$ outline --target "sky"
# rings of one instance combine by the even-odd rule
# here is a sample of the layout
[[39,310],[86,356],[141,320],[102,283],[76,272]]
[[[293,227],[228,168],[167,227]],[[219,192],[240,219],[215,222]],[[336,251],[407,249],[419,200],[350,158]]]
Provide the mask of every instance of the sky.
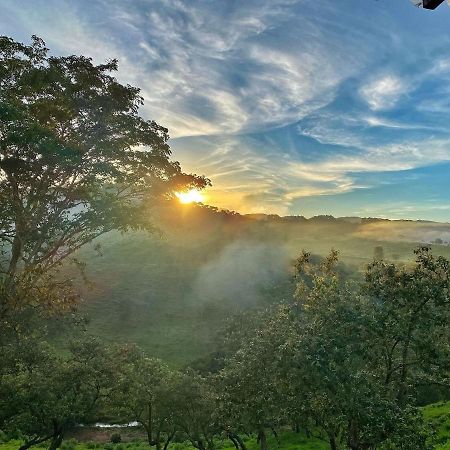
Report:
[[434,12],[416,8],[407,0],[1,0],[0,33],[28,43],[32,34],[42,37],[54,54],[84,54],[99,63],[112,58],[119,59],[119,81],[141,87],[145,103],[140,114],[169,128],[173,157],[181,162],[184,171],[206,175],[214,185],[205,192],[207,203],[244,213],[273,213],[283,215],[305,215],[366,216],[450,221],[450,8],[445,3]]

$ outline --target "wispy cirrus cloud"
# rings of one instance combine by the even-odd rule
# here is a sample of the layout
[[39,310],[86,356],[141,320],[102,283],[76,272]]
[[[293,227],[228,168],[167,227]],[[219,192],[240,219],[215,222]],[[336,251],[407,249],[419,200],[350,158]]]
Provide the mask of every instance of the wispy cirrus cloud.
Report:
[[384,75],[371,81],[367,84],[363,85],[360,90],[360,93],[363,98],[368,104],[371,109],[376,110],[384,110],[393,108],[397,104],[401,97],[411,90],[411,86],[400,77],[395,75],[390,74],[388,75]]
[[[71,2],[67,0],[5,0],[0,21],[3,32],[21,40],[28,40],[31,34],[41,35],[55,54],[78,53],[92,56],[97,63],[113,57],[120,59],[119,80],[141,87],[146,102],[142,113],[169,128],[176,157],[187,170],[203,173],[212,179],[215,187],[208,194],[212,202],[224,207],[244,211],[294,213],[310,199],[316,202],[315,212],[325,212],[326,198],[334,196],[333,208],[348,208],[338,199],[351,197],[355,204],[369,192],[377,196],[380,189],[389,184],[398,202],[406,201],[406,192],[395,188],[408,182],[412,188],[417,181],[410,173],[449,161],[450,135],[448,124],[450,117],[450,34],[447,28],[450,11],[443,8],[432,14],[413,8],[406,2],[364,2],[353,0],[311,2],[303,0],[250,0],[243,3],[197,0],[134,0],[129,2],[98,0]],[[418,205],[431,200],[425,190],[416,194]]]

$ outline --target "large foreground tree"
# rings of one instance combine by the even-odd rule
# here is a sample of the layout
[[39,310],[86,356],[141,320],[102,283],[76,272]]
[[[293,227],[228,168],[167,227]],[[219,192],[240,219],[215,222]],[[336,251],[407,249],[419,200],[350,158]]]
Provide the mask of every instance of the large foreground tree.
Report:
[[19,306],[27,305],[41,299],[51,305],[62,306],[73,301],[73,293],[65,282],[59,283],[52,272],[83,245],[111,230],[152,229],[151,207],[158,200],[178,190],[194,187],[203,188],[209,181],[202,177],[183,174],[179,164],[170,160],[171,151],[168,145],[168,130],[150,120],[144,120],[139,114],[139,107],[144,103],[138,88],[120,84],[111,74],[117,70],[117,60],[96,66],[89,57],[79,56],[56,57],[50,55],[42,39],[33,36],[31,45],[24,45],[6,37],[0,37],[0,315],[0,319]]

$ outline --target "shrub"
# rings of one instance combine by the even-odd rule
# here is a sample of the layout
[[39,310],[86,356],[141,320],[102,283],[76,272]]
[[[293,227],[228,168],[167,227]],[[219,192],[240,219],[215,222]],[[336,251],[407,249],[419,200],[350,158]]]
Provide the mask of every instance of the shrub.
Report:
[[66,441],[64,441],[61,445],[61,450],[75,450],[75,449],[77,445],[77,440],[75,439],[70,439]]

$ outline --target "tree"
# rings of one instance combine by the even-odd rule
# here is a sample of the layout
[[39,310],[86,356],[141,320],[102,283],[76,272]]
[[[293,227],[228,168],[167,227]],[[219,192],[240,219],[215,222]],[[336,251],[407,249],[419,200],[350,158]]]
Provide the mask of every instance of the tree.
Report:
[[139,117],[139,107],[144,103],[138,88],[120,84],[111,74],[118,69],[116,59],[97,65],[84,56],[51,57],[42,40],[33,36],[31,45],[24,45],[4,36],[0,40],[0,249],[0,319],[16,308],[36,303],[59,308],[70,306],[76,298],[70,285],[70,280],[58,278],[55,273],[64,260],[72,257],[79,248],[111,230],[143,229],[152,230],[151,209],[157,201],[173,192],[195,186],[201,188],[210,183],[206,178],[183,174],[179,164],[170,160],[171,151],[168,145],[168,130],[152,121]]
[[217,395],[211,380],[203,377],[191,371],[183,373],[178,373],[175,381],[174,392],[175,394],[172,406],[175,413],[175,419],[176,427],[194,447],[200,450],[211,450],[215,449],[214,438],[220,431],[218,424],[217,409]]
[[3,409],[6,413],[3,419],[3,427],[7,430],[19,430],[28,438],[19,450],[25,450],[34,445],[49,441],[49,450],[55,450],[60,446],[66,432],[75,425],[95,419],[98,413],[98,407],[111,393],[115,372],[113,350],[103,346],[96,341],[88,341],[71,344],[69,358],[63,358],[53,349],[47,345],[24,340],[13,349],[21,351],[14,359],[14,364],[10,364],[0,380],[1,390],[9,392],[9,397],[4,399]]
[[397,444],[402,441],[402,448],[416,450],[428,448],[428,439],[420,414],[414,406],[414,381],[423,380],[425,374],[442,379],[448,369],[448,336],[449,307],[448,298],[449,262],[441,257],[435,259],[425,247],[416,251],[416,264],[411,268],[399,267],[376,260],[367,268],[365,285],[357,285],[342,281],[334,269],[338,256],[333,253],[314,271],[305,253],[297,262],[299,284],[295,306],[299,305],[297,349],[292,352],[293,369],[291,383],[301,380],[300,388],[306,384],[308,393],[306,403],[309,413],[328,435],[331,449],[348,448],[355,450],[367,450],[375,448],[398,448]]
[[[305,416],[310,416],[317,425],[323,430],[332,450],[339,449],[357,439],[361,429],[373,419],[376,415],[372,408],[375,404],[377,391],[371,382],[370,371],[365,362],[369,349],[366,345],[366,331],[367,327],[364,298],[357,295],[352,285],[342,282],[336,270],[338,259],[338,253],[333,250],[328,257],[315,264],[309,260],[309,254],[305,253],[297,260],[296,269],[297,286],[294,305],[299,310],[295,317],[298,337],[294,341],[292,352],[292,368],[289,373],[290,383],[295,392],[302,394],[302,407]],[[298,402],[299,394],[295,394],[294,403]],[[359,440],[357,449],[364,448]]]
[[404,267],[375,260],[367,269],[364,290],[370,297],[373,305],[374,317],[377,325],[371,338],[373,350],[379,349],[377,356],[382,363],[382,375],[385,385],[392,389],[392,393],[401,403],[407,403],[409,396],[414,395],[415,388],[423,384],[449,385],[450,351],[450,337],[448,330],[450,319],[450,263],[445,257],[434,257],[428,247],[422,247],[415,250],[416,260],[412,267]]
[[118,411],[120,416],[139,423],[146,432],[148,444],[160,450],[163,444],[165,450],[175,435],[176,429],[174,421],[174,409],[173,405],[177,379],[176,373],[172,371],[160,360],[148,357],[138,349],[129,347],[124,350],[116,362],[120,367],[119,376],[115,384],[115,391],[112,397],[112,404]]
[[[286,379],[283,375],[284,364],[288,363],[288,358],[284,358],[286,352],[284,348],[292,336],[290,312],[283,308],[273,308],[258,313],[251,334],[246,330],[240,346],[228,360],[220,375],[220,412],[222,425],[232,437],[238,437],[240,433],[256,433],[261,450],[267,450],[267,432],[271,432],[277,437],[276,429],[287,421],[288,390],[286,384]],[[237,440],[238,446],[242,448],[241,442]]]

